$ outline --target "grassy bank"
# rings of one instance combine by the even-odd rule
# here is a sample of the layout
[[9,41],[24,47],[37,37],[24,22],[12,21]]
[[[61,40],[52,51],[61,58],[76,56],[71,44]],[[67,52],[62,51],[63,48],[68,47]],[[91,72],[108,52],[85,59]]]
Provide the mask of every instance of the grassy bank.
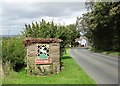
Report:
[[19,72],[13,72],[9,75],[4,77],[3,82],[3,84],[95,84],[95,81],[92,80],[79,66],[80,65],[77,65],[75,61],[70,57],[69,52],[70,49],[67,49],[67,51],[62,57],[63,66],[63,70],[61,71],[57,74],[46,76],[38,76],[26,75],[26,71],[24,70],[23,70]]
[[112,56],[120,56],[120,52],[114,51],[110,51],[100,50],[92,48],[89,48],[89,50],[94,52],[104,54]]

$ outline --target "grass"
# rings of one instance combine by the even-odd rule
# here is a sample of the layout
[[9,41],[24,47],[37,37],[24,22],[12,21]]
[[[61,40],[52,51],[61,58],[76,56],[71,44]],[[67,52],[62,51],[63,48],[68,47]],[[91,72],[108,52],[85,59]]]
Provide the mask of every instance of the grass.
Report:
[[88,50],[95,51],[93,52],[104,54],[112,56],[120,56],[120,52],[114,51],[110,51],[100,50],[92,48],[91,48]]
[[113,56],[117,56],[120,55],[120,52],[110,51],[104,51],[101,53]]
[[62,56],[62,60],[64,68],[64,69],[57,74],[46,76],[39,76],[27,75],[25,70],[23,70],[19,72],[11,72],[11,74],[4,77],[3,82],[1,83],[6,84],[95,84],[95,81],[88,76],[85,71],[83,71],[75,61],[70,57],[69,52],[70,48],[69,50],[68,48],[66,54]]

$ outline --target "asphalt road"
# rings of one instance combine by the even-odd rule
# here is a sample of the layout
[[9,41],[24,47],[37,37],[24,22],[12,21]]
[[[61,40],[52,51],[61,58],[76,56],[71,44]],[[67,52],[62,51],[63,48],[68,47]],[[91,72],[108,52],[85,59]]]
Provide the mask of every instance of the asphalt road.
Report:
[[71,58],[72,56],[81,67],[84,71],[86,71],[89,76],[94,80],[95,80],[97,84],[118,84],[118,57],[114,57],[101,54],[91,52],[86,49],[77,48],[73,48],[73,50],[72,48],[70,52]]

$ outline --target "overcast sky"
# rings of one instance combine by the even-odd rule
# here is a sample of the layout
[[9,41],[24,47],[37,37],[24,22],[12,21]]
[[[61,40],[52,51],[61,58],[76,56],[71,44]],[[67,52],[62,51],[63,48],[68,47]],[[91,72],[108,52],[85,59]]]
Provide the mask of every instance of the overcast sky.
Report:
[[49,21],[53,20],[55,23],[59,23],[67,25],[67,24],[71,24],[76,22],[76,18],[77,16],[81,16],[82,14],[82,13],[86,12],[86,11],[85,7],[84,2],[35,2],[31,1],[33,2],[2,2],[2,3],[1,7],[0,12],[3,12],[0,15],[2,19],[2,22],[0,19],[0,21],[2,24],[0,27],[1,27],[2,33],[0,33],[0,34],[5,35],[15,35],[20,33],[20,31],[22,31],[24,27],[24,24],[31,24],[33,22],[37,22],[35,21],[39,22],[42,19],[46,19],[44,20]]

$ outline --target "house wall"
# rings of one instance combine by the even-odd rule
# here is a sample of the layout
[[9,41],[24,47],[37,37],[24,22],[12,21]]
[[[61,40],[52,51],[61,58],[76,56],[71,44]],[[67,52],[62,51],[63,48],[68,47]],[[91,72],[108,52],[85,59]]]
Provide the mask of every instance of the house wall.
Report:
[[89,46],[89,42],[87,38],[84,36],[80,36],[80,37],[75,39],[75,42],[78,42],[80,46],[84,47],[88,47]]

